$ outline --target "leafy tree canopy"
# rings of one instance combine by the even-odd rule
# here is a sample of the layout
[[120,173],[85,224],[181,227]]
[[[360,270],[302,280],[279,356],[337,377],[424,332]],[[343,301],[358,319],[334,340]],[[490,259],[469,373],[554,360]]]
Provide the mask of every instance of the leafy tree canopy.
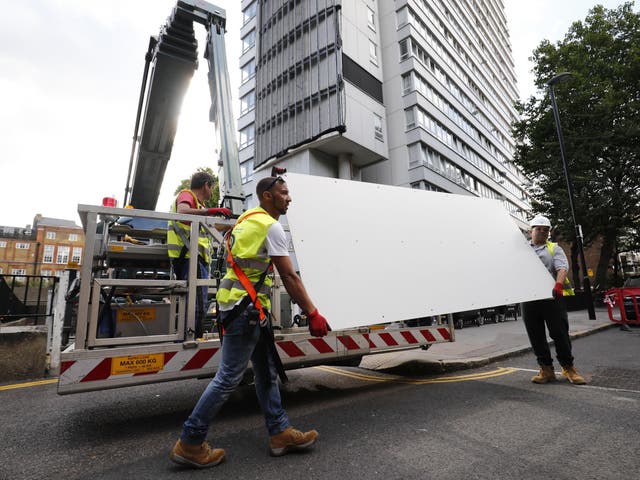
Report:
[[[213,195],[211,199],[206,201],[205,205],[210,208],[218,207],[219,198],[220,194],[219,189],[219,180],[210,167],[201,167],[196,170],[199,172],[205,172],[211,175],[214,179],[213,191]],[[180,191],[190,188],[190,177],[181,181],[175,190],[173,194],[177,196]]]
[[586,246],[598,238],[602,239],[601,260],[597,267],[595,283],[604,286],[607,267],[622,239],[629,244],[637,243],[640,219],[640,14],[632,12],[633,2],[628,2],[615,9],[606,9],[599,5],[590,10],[585,20],[574,22],[562,40],[553,45],[545,39],[533,52],[535,82],[540,94],[515,105],[522,117],[513,127],[516,144],[515,161],[534,182],[532,193],[534,209],[549,216],[564,238],[575,239],[566,183],[561,162],[560,151],[547,82],[561,72],[571,72],[569,79],[554,86],[566,151],[566,157],[573,184],[576,220],[583,228]]

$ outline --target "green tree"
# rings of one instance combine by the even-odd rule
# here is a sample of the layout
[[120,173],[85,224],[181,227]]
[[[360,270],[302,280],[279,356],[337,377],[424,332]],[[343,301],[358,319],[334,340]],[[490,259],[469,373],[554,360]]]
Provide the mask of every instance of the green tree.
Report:
[[[219,189],[219,180],[210,167],[201,167],[196,170],[199,172],[205,172],[211,175],[214,179],[213,191],[213,195],[211,199],[205,202],[205,205],[210,208],[218,207],[219,198],[220,194]],[[173,195],[177,196],[180,191],[190,188],[190,176],[189,178],[183,179],[175,190]]]
[[[637,236],[640,224],[640,15],[632,10],[633,2],[628,2],[615,9],[606,9],[599,5],[590,10],[585,20],[574,22],[563,39],[554,45],[545,39],[533,52],[535,82],[540,94],[515,105],[522,117],[512,126],[516,142],[515,163],[519,164],[528,176],[535,179],[532,192],[534,209],[548,215],[558,227],[563,238],[575,239],[553,114],[546,83],[557,74],[563,72],[573,73],[569,80],[554,86],[565,143],[567,161],[573,182],[576,218],[583,228],[587,247],[597,238],[602,238],[601,257],[596,269],[595,285],[605,286],[608,264],[624,240],[626,244],[630,236]],[[573,246],[574,266],[577,254]]]

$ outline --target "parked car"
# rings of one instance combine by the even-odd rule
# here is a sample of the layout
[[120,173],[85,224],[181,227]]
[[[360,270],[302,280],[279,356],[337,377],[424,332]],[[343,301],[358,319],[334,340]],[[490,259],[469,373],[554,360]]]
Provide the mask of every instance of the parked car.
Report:
[[510,319],[517,321],[520,314],[520,309],[519,304],[510,304],[506,305],[491,307],[484,309],[480,312],[484,319],[484,323],[492,322],[493,323],[503,322]]
[[504,311],[503,312],[503,317],[502,321],[504,321],[508,319],[512,319],[516,322],[521,313],[520,312],[520,304],[508,304],[503,307]]
[[471,311],[456,312],[452,314],[453,316],[454,327],[457,329],[461,329],[465,326],[473,325],[480,326],[484,324],[484,319],[479,310],[469,310]]
[[[623,300],[625,312],[627,320],[637,320],[636,308],[636,304],[640,311],[640,276],[635,277],[628,277],[623,284],[623,288],[633,288],[638,290],[633,295],[627,294],[623,295]],[[635,303],[633,302],[635,297]]]
[[497,307],[492,307],[486,308],[481,310],[480,313],[485,323],[498,323],[501,319],[500,310],[502,307],[495,306]]
[[517,321],[520,314],[520,304],[509,304],[505,305],[485,308],[480,310],[472,310],[453,313],[453,319],[455,328],[459,329],[471,325],[480,326],[490,322],[493,323],[503,322],[510,319]]

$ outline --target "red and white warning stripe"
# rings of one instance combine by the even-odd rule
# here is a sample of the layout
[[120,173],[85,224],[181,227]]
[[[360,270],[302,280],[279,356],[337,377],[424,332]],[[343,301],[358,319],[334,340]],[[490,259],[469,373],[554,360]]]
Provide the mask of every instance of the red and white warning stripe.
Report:
[[369,333],[358,333],[347,335],[340,335],[317,338],[306,338],[298,341],[282,340],[276,342],[279,354],[284,363],[293,363],[286,360],[301,360],[305,357],[321,358],[325,356],[345,355],[363,353],[373,353],[377,351],[451,341],[449,329],[442,327],[432,328],[422,327],[399,330],[382,330]]
[[[92,358],[78,358],[62,361],[59,382],[59,393],[63,393],[154,382],[170,379],[187,378],[215,372],[220,362],[221,356],[221,348],[204,346],[196,349],[182,349],[180,344],[175,344],[176,351],[135,354],[128,356],[119,356],[108,350],[91,352]],[[369,333],[356,333],[345,335],[330,335],[322,338],[299,336],[294,340],[276,340],[278,352],[284,364],[290,366],[311,360],[318,361],[333,359],[343,356],[369,354],[392,349],[416,347],[420,345],[452,341],[448,328],[440,327],[419,327],[399,330],[375,330]],[[120,364],[126,363],[129,358],[135,361],[145,357],[153,357],[158,368],[142,368],[129,371]],[[101,353],[113,356],[94,358]]]
[[179,372],[211,368],[215,368],[219,364],[220,348],[205,348],[194,350],[186,350],[163,352],[164,359],[162,369],[155,371],[139,373],[128,373],[113,375],[112,363],[116,357],[82,359],[61,362],[59,384],[71,384],[101,380],[105,380],[112,377],[124,378],[145,375],[169,374]]

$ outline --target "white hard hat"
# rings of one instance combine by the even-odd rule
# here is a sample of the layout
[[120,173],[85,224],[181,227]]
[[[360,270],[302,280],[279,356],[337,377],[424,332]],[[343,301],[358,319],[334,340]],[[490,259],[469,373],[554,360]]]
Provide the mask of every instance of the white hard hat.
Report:
[[536,215],[535,217],[531,219],[530,223],[530,227],[532,228],[536,226],[545,226],[551,228],[551,224],[548,218],[544,216],[540,215]]

